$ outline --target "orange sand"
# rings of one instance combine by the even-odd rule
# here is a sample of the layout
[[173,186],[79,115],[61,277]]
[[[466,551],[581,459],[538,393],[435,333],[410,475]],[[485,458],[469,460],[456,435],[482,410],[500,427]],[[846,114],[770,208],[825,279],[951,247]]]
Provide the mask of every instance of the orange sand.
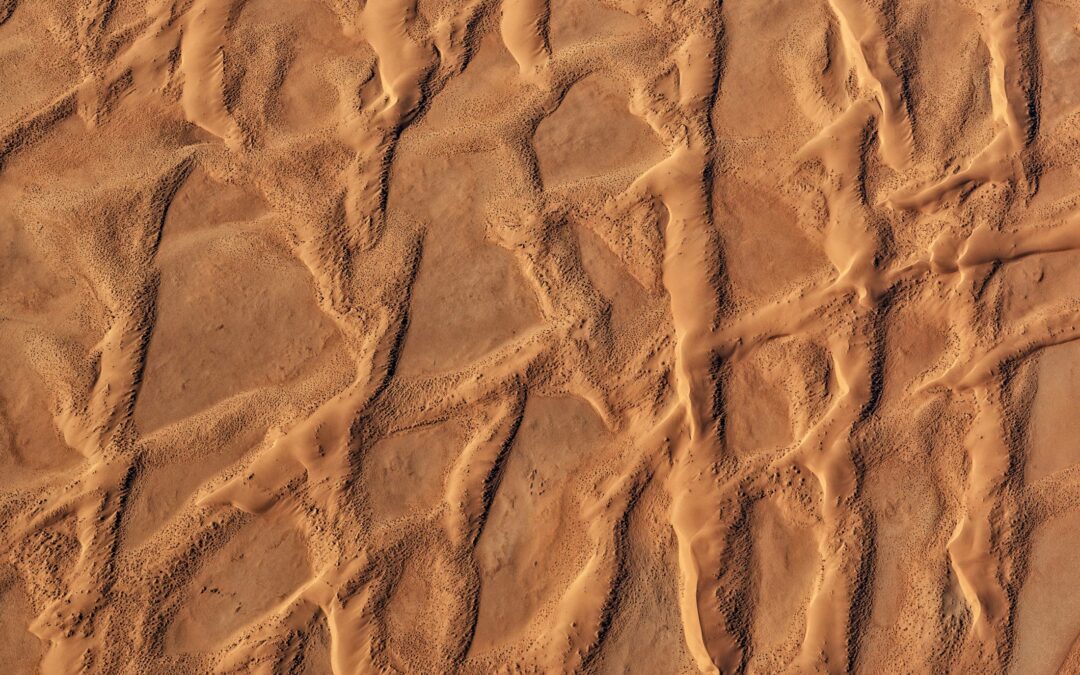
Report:
[[610,673],[1080,673],[1080,38],[1080,1],[1056,0],[0,0],[0,671],[7,673]]

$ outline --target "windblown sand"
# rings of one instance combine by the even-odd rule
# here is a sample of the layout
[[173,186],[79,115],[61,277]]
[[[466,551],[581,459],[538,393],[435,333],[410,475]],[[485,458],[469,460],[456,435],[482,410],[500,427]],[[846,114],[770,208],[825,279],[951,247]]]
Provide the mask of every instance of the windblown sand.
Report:
[[0,673],[193,673],[1080,673],[1080,0],[22,0],[0,1]]

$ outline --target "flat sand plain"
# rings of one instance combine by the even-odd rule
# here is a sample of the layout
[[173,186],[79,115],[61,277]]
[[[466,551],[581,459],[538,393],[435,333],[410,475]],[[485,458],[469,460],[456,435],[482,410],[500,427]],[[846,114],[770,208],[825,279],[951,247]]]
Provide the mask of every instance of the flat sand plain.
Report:
[[1080,673],[1080,1],[1054,0],[0,0],[0,670],[4,673],[886,673]]

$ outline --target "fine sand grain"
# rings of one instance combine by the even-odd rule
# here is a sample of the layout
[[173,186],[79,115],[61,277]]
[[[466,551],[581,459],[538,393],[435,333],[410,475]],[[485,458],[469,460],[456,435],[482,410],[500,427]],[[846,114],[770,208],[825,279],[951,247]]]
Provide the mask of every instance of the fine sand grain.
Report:
[[0,0],[0,673],[188,674],[193,673],[1080,673],[1080,1],[1049,0]]

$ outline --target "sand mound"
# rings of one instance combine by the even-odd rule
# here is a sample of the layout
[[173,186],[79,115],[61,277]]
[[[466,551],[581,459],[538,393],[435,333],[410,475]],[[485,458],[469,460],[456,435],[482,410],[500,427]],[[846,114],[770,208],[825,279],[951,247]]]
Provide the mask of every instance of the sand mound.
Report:
[[1071,1],[335,0],[281,3],[269,0],[0,0],[0,640],[0,671],[16,673],[719,672],[1080,672],[1080,561],[1075,543],[1080,522],[1080,350],[1080,5]]

